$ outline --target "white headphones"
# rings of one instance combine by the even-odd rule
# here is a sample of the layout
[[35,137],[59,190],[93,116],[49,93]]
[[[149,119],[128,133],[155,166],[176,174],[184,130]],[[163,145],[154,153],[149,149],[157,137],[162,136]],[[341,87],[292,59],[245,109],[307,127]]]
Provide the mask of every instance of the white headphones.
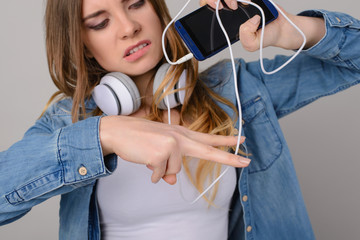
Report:
[[[140,108],[141,100],[139,92],[133,80],[128,76],[119,72],[113,72],[105,75],[101,80],[98,86],[96,86],[92,94],[94,100],[98,107],[107,115],[129,115],[135,112]],[[169,69],[172,65],[165,63],[157,70],[153,85],[153,93],[155,93],[162,82]],[[182,104],[183,104],[185,96],[185,90],[181,90],[168,95],[169,108],[173,108]],[[179,79],[172,90],[180,89],[186,87],[186,70],[184,70]],[[164,98],[160,103],[158,107],[161,109],[168,109],[166,98]]]

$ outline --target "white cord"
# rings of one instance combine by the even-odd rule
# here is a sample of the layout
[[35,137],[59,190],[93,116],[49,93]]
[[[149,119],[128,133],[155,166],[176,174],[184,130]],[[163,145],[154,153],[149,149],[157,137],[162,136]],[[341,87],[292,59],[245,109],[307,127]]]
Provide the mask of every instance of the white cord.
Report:
[[272,71],[268,72],[265,70],[263,62],[263,42],[264,38],[265,20],[265,16],[263,11],[260,6],[254,3],[246,1],[240,0],[236,0],[239,2],[245,2],[254,6],[258,8],[260,11],[262,15],[262,26],[260,44],[260,62],[261,68],[264,74],[270,75],[276,73],[282,69],[292,61],[304,48],[306,44],[306,38],[305,34],[301,31],[301,29],[296,26],[272,0],[268,0],[283,16],[301,35],[303,38],[303,42],[301,46],[295,54],[282,65],[276,69]]
[[[231,43],[227,33],[220,19],[219,12],[219,8],[220,0],[216,1],[216,15],[221,28],[223,31],[226,38],[228,44],[230,48],[229,49],[232,65],[233,70],[234,86],[238,107],[239,119],[239,131],[235,153],[233,153],[237,155],[239,150],[241,137],[242,127],[241,118],[242,120],[242,112],[240,102],[239,94],[237,90],[238,89],[237,82],[237,78],[235,65],[233,53],[231,46]],[[199,195],[191,204],[193,204],[199,200],[202,197],[220,180],[227,172],[230,168],[228,165],[225,170],[214,180],[212,184]]]
[[[169,58],[166,50],[165,41],[166,32],[167,32],[169,28],[180,15],[184,10],[190,2],[192,0],[188,0],[183,7],[178,13],[168,24],[165,28],[162,35],[162,47],[163,53],[167,61],[170,65],[177,65],[185,62],[193,58],[193,54],[191,53],[188,54],[181,58],[175,62],[172,62]],[[169,98],[167,94],[165,97],[165,99],[168,111],[168,124],[171,125],[171,118],[170,107]]]
[[169,58],[166,51],[165,40],[166,33],[168,29],[174,22],[184,10],[190,2],[192,0],[188,0],[187,2],[174,18],[170,21],[164,30],[162,36],[162,47],[164,55],[167,61],[170,65],[177,65],[185,62],[193,58],[193,54],[191,53],[188,54],[175,62],[172,62]]
[[[269,0],[285,18],[293,26],[298,30],[303,37],[304,40],[302,45],[298,51],[286,62],[278,68],[270,72],[266,71],[263,65],[263,46],[265,23],[265,15],[261,7],[254,3],[248,1],[242,0],[236,0],[239,2],[247,3],[252,5],[256,7],[260,10],[262,17],[262,26],[260,44],[260,60],[261,68],[264,73],[269,75],[275,73],[279,71],[287,65],[301,52],[304,47],[306,43],[306,38],[303,32],[283,13],[280,8],[276,5],[270,0]],[[231,42],[219,16],[219,8],[220,0],[217,0],[216,5],[216,13],[217,19],[227,41],[229,49],[231,60],[233,70],[234,86],[238,107],[239,119],[239,133],[237,141],[236,150],[234,154],[238,154],[240,144],[242,128],[241,120],[242,118],[242,113],[240,100],[238,91],[236,70],[234,58],[232,49]],[[227,167],[221,175],[202,193],[194,200],[191,204],[195,203],[197,201],[219,181],[228,170],[231,167],[227,166]],[[247,148],[246,151],[247,153]]]
[[165,98],[168,111],[168,124],[171,125],[171,114],[170,109],[171,111],[170,107],[169,98],[167,94],[165,97]]
[[[282,65],[276,69],[269,72],[265,70],[263,62],[263,46],[265,23],[265,16],[264,12],[261,7],[254,3],[249,1],[243,0],[238,0],[236,1],[241,2],[255,6],[260,12],[262,16],[262,26],[260,40],[260,62],[261,68],[264,74],[270,75],[275,73],[281,70],[287,65],[302,51],[305,46],[306,42],[306,36],[283,12],[272,0],[268,0],[284,17],[303,37],[303,43],[297,52],[287,61]],[[216,0],[216,14],[218,22],[226,38],[229,49],[233,71],[234,86],[238,108],[239,118],[239,131],[235,153],[233,153],[237,155],[239,150],[241,138],[242,126],[242,115],[240,99],[238,91],[237,79],[235,63],[232,49],[231,42],[219,16],[219,6],[221,0]],[[165,46],[165,35],[168,29],[184,10],[191,0],[188,0],[184,6],[174,18],[170,22],[166,27],[163,32],[162,39],[162,46],[165,57],[168,63],[172,65],[176,65],[184,62],[192,58],[193,56],[191,53],[183,57],[175,62],[172,62],[168,57]],[[226,174],[230,167],[228,165],[225,170],[215,179],[213,183],[198,196],[191,204],[195,203],[209,191],[222,177]],[[171,125],[170,114],[170,109],[168,97],[166,95],[166,99],[168,108],[168,121]],[[247,153],[246,145],[244,145],[246,153]]]

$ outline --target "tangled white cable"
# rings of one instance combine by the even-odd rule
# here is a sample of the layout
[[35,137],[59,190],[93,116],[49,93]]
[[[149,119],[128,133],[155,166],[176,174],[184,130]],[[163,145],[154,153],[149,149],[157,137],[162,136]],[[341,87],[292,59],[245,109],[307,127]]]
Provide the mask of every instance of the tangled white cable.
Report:
[[[281,70],[287,65],[302,51],[305,46],[306,42],[306,36],[284,13],[272,0],[268,0],[283,16],[301,35],[303,38],[303,42],[301,46],[295,54],[290,58],[282,65],[276,69],[269,72],[265,70],[263,62],[263,47],[265,24],[265,16],[264,12],[262,8],[256,4],[250,1],[244,0],[238,0],[236,1],[252,5],[258,9],[261,14],[262,24],[260,40],[260,62],[261,68],[264,74],[270,75],[275,73]],[[238,108],[239,118],[239,133],[235,153],[233,153],[237,155],[240,147],[241,134],[242,130],[242,126],[241,122],[242,116],[241,106],[239,94],[237,90],[238,89],[237,80],[236,69],[231,43],[227,33],[222,23],[219,13],[219,6],[221,0],[216,0],[216,14],[218,22],[226,38],[230,54],[231,61],[232,65],[234,82],[234,86]],[[162,39],[162,46],[165,58],[169,64],[174,65],[180,64],[191,59],[194,56],[191,53],[183,57],[175,62],[172,62],[168,57],[165,46],[165,36],[168,29],[174,22],[184,10],[191,0],[188,0],[184,6],[174,18],[170,22],[166,27],[163,32]],[[190,203],[193,204],[206,194],[224,175],[229,169],[229,165],[213,182],[210,186],[201,193],[195,200]],[[169,124],[171,124],[170,115],[170,109],[168,103],[168,116]],[[166,101],[168,101],[168,97],[166,95]],[[245,148],[247,153],[246,146]]]

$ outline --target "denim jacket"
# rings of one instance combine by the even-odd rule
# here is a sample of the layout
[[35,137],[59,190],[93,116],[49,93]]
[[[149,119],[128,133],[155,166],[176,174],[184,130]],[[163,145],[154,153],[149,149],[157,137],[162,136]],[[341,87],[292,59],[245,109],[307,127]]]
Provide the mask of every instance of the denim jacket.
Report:
[[[247,63],[240,59],[236,60],[236,64],[243,119],[243,133],[247,138],[246,142],[252,161],[248,168],[238,169],[238,186],[234,195],[229,216],[229,240],[252,239],[300,240],[315,239],[302,197],[289,150],[279,125],[278,119],[312,102],[320,97],[336,93],[360,82],[360,22],[345,14],[319,10],[303,12],[302,15],[324,17],[326,24],[326,36],[316,45],[300,54],[294,61],[279,73],[269,76],[262,73],[258,62]],[[61,195],[60,210],[60,225],[59,238],[63,240],[74,239],[79,240],[84,239],[99,240],[100,236],[99,218],[95,195],[97,178],[108,176],[115,170],[118,158],[114,155],[103,157],[99,136],[99,123],[102,116],[93,116],[72,125],[70,110],[73,103],[70,98],[58,102],[49,108],[46,112],[25,134],[23,139],[0,154],[0,225],[8,224],[25,215],[34,206],[55,195]],[[236,103],[231,65],[229,61],[222,61],[201,74],[201,80],[221,95]],[[279,56],[274,59],[265,61],[265,68],[271,70],[285,62],[288,57]],[[91,100],[86,103],[87,110],[92,111],[96,106]],[[229,115],[233,115],[230,109],[223,106]]]

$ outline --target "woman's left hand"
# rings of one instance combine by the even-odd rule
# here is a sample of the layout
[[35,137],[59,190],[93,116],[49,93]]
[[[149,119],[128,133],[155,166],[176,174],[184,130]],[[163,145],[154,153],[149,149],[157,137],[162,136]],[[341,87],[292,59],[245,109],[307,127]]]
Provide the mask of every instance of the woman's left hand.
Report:
[[[287,21],[283,15],[279,13],[278,18],[274,21],[266,25],[264,35],[263,47],[273,46],[291,50],[300,48],[303,42],[303,39],[299,32]],[[307,39],[307,43],[305,48],[309,48],[316,44],[325,34],[325,27],[324,20],[321,18],[306,17],[293,15],[288,13],[280,7],[284,14],[300,28],[304,33]],[[239,33],[241,43],[245,50],[252,52],[258,50],[260,47],[260,43],[261,29],[257,30],[260,24],[260,16],[256,15],[240,26]],[[212,8],[216,8],[216,4],[218,0],[200,0],[200,6],[207,4]],[[228,7],[234,10],[236,10],[238,6],[237,0],[224,0]],[[220,1],[220,9],[223,7]]]

